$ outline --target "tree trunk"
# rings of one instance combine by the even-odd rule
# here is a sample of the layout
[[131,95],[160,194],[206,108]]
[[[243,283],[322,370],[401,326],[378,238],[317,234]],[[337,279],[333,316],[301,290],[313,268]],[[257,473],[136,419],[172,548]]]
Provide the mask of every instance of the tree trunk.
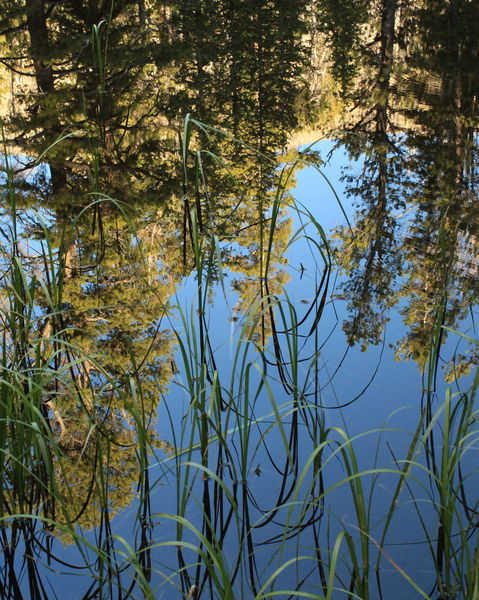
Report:
[[376,116],[377,132],[384,135],[387,130],[387,113],[389,105],[389,93],[391,72],[393,63],[394,53],[395,29],[395,20],[397,8],[397,0],[383,0],[383,6],[382,11],[380,40],[381,38],[380,64],[378,78],[378,83],[380,91],[380,98],[376,107]]
[[[49,58],[50,47],[48,30],[45,12],[45,0],[26,0],[27,25],[30,41],[30,53],[33,63],[37,88],[41,97],[51,94],[55,91],[55,85],[53,71]],[[50,174],[53,192],[56,194],[64,190],[66,186],[66,172],[63,164],[50,164]],[[58,138],[61,134],[62,128],[57,118],[52,116],[51,119],[51,125],[45,129],[45,133],[52,142]],[[36,111],[41,110],[37,106]]]
[[33,62],[38,90],[41,94],[46,94],[54,91],[54,79],[51,65],[48,60],[49,40],[48,32],[45,15],[45,4],[44,0],[26,0],[27,24],[30,40],[30,52]]

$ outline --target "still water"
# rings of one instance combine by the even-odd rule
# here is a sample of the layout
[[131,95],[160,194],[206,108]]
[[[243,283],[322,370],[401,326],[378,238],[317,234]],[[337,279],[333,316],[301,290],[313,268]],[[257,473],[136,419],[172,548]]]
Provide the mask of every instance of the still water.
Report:
[[1,243],[2,371],[0,385],[1,599],[247,598],[479,599],[477,567],[477,519],[478,507],[476,375],[479,358],[475,324],[478,297],[477,180],[478,4],[464,0],[368,0],[352,2],[152,0],[60,4],[33,0],[2,5],[2,87],[3,157]]

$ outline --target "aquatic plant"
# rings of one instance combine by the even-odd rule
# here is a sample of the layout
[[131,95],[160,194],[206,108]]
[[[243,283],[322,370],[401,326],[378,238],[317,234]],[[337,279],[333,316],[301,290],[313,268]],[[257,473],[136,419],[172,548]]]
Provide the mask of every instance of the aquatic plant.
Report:
[[[0,462],[3,560],[0,588],[3,598],[49,598],[48,585],[60,570],[82,583],[82,598],[155,598],[173,595],[186,598],[266,598],[305,597],[318,599],[390,597],[391,570],[421,598],[479,598],[477,571],[477,469],[474,458],[478,432],[475,402],[477,375],[466,392],[445,391],[443,402],[438,401],[435,385],[444,305],[438,306],[437,323],[428,350],[424,397],[413,432],[389,424],[351,435],[338,407],[336,424],[325,410],[323,384],[331,379],[322,368],[320,328],[328,302],[332,256],[329,242],[316,216],[292,198],[288,187],[302,156],[278,170],[274,192],[257,198],[258,253],[253,291],[240,311],[231,309],[227,282],[230,236],[220,237],[208,228],[210,200],[207,171],[213,165],[229,170],[219,156],[196,147],[196,135],[228,135],[188,117],[180,140],[184,195],[183,269],[190,272],[185,291],[178,289],[157,319],[167,320],[178,352],[161,367],[171,371],[158,388],[158,420],[151,411],[151,372],[142,368],[158,337],[148,344],[146,355],[135,354],[133,341],[120,347],[129,357],[124,370],[115,369],[108,352],[88,353],[75,339],[73,302],[64,302],[71,264],[67,259],[72,233],[64,229],[54,244],[48,224],[37,216],[41,231],[33,260],[20,249],[24,224],[17,208],[13,170],[7,165],[5,195],[10,207],[11,227],[2,247],[2,353],[0,389]],[[272,279],[286,251],[301,240],[306,241],[317,269],[310,304],[297,305],[287,288],[274,285]],[[406,512],[413,517],[429,555],[427,576],[409,571],[396,556],[392,534]],[[97,191],[76,220],[75,226],[107,201],[119,215],[125,208]],[[282,248],[275,235],[288,215],[295,211],[297,227]],[[137,497],[131,506],[131,524],[125,528],[115,513],[131,499],[136,486]],[[149,264],[139,235],[132,244],[138,260]],[[212,315],[212,296],[223,309],[223,317]],[[227,342],[217,334],[231,323],[232,334]],[[136,220],[125,215],[129,236]],[[146,267],[136,271],[140,278],[152,275]],[[394,449],[394,440],[401,439],[400,452]]]

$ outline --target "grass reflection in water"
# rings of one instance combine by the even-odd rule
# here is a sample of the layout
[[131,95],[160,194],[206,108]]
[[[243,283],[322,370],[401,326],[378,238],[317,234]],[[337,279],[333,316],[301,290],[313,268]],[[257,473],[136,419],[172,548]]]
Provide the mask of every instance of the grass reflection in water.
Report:
[[[124,221],[121,264],[98,261],[95,275],[110,292],[108,303],[95,306],[92,284],[80,286],[84,306],[74,306],[71,232],[64,231],[54,244],[48,225],[42,222],[34,268],[20,247],[26,218],[18,211],[12,169],[7,190],[11,220],[2,248],[2,367],[0,412],[0,459],[3,563],[0,573],[1,598],[53,598],[60,594],[65,581],[74,581],[74,598],[293,598],[391,598],[391,589],[402,580],[411,597],[479,599],[477,568],[477,480],[475,455],[478,433],[475,399],[477,375],[466,393],[448,390],[440,402],[434,392],[443,316],[439,308],[426,362],[424,398],[412,432],[387,426],[353,435],[327,418],[322,393],[326,377],[322,366],[319,330],[330,293],[332,249],[316,217],[291,198],[288,185],[298,164],[288,165],[278,176],[275,189],[259,202],[254,226],[257,236],[248,284],[236,284],[243,302],[235,311],[231,338],[227,344],[218,334],[219,317],[212,312],[212,293],[230,301],[227,279],[237,265],[230,251],[231,237],[219,238],[208,226],[207,166],[194,146],[195,131],[209,128],[188,117],[182,137],[184,196],[183,264],[195,274],[187,303],[165,276],[158,287],[145,246],[148,242],[122,207],[99,194],[75,221],[73,229],[105,203],[113,207]],[[289,246],[306,242],[318,271],[311,303],[297,306],[283,285],[280,265]],[[394,542],[404,520],[415,523],[425,573],[403,566]],[[136,333],[129,336],[124,304],[114,302],[118,280],[142,293],[132,299]],[[299,227],[283,242],[287,212],[294,213]],[[397,454],[391,440],[398,436],[407,440],[405,454]],[[84,327],[96,326],[97,346],[88,345]],[[155,320],[148,322],[146,305],[154,303]],[[366,457],[362,449],[365,441],[376,450]],[[119,514],[130,505],[127,525]],[[158,436],[168,430],[168,443]],[[227,219],[241,216],[240,208]]]

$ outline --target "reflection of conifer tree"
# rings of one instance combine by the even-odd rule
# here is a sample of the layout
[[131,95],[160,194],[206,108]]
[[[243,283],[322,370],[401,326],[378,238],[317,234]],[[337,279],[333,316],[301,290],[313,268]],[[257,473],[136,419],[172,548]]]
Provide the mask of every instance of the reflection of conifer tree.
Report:
[[[266,310],[274,295],[281,296],[283,287],[289,280],[289,276],[282,266],[285,261],[283,254],[291,236],[292,224],[292,219],[286,216],[286,211],[282,211],[274,232],[274,239],[267,276],[267,282],[265,286],[265,266],[267,262],[269,227],[269,220],[264,218],[263,223],[254,220],[258,213],[245,202],[238,211],[237,218],[238,230],[233,242],[239,245],[239,249],[232,252],[226,261],[228,268],[234,273],[242,274],[239,278],[233,280],[232,287],[238,293],[239,299],[235,310],[244,314],[249,314],[253,308],[259,313],[264,310],[260,323],[260,335],[261,343],[265,344],[271,332],[272,325],[269,310]],[[261,226],[265,229],[262,237],[260,230]],[[261,301],[268,296],[267,300]]]
[[[472,247],[467,241],[468,236],[475,235],[477,188],[474,163],[476,154],[474,142],[477,120],[474,98],[477,94],[479,80],[476,73],[478,45],[471,23],[476,22],[479,15],[477,6],[467,2],[444,2],[433,11],[427,1],[418,16],[422,23],[422,39],[418,40],[410,60],[425,79],[421,109],[411,109],[407,115],[417,123],[415,133],[409,134],[407,142],[414,152],[410,168],[417,182],[412,199],[417,205],[416,217],[404,244],[404,252],[407,263],[407,277],[402,293],[410,299],[403,312],[411,331],[400,343],[398,353],[412,356],[424,367],[425,351],[431,339],[435,316],[441,304],[446,303],[444,324],[454,328],[467,312],[471,300],[477,296],[478,282],[474,267],[463,268]],[[467,371],[467,365],[462,362],[457,373]],[[471,366],[477,358],[471,355]]]
[[130,227],[120,216],[114,214],[110,220],[104,220],[100,237],[89,235],[90,219],[85,219],[77,231],[76,258],[71,275],[64,282],[63,299],[71,308],[66,317],[65,325],[72,328],[71,340],[80,347],[84,355],[103,356],[101,360],[103,368],[114,381],[124,382],[126,377],[134,375],[136,368],[141,370],[144,396],[150,398],[149,405],[154,406],[171,375],[170,362],[173,345],[160,321],[168,314],[168,302],[175,289],[172,271],[167,268],[168,257],[163,256],[158,246],[158,232],[154,232],[147,226],[140,230],[136,239],[132,235]]
[[323,32],[331,54],[331,70],[334,77],[340,82],[343,94],[351,95],[352,85],[362,65],[361,54],[364,50],[364,41],[363,30],[368,20],[371,0],[319,0],[316,4],[319,31]]
[[[157,439],[155,429],[157,405],[173,374],[174,341],[164,322],[169,310],[168,302],[175,289],[175,269],[167,267],[168,259],[174,264],[176,255],[167,256],[159,243],[159,238],[164,239],[170,235],[154,222],[138,224],[136,238],[131,233],[132,223],[114,215],[103,223],[101,235],[91,235],[91,215],[87,215],[77,223],[76,240],[69,245],[76,249],[62,284],[62,314],[51,314],[45,301],[46,317],[39,321],[39,336],[45,339],[43,361],[51,362],[52,376],[43,404],[49,409],[54,434],[58,443],[59,453],[54,457],[62,492],[71,518],[88,527],[99,524],[99,511],[106,485],[109,490],[109,509],[112,516],[134,498],[134,486],[138,477],[138,414],[144,423],[146,443],[168,447]],[[54,329],[61,331],[66,345],[53,345],[50,341]],[[132,396],[129,384],[130,379],[136,381],[137,395]],[[134,402],[138,403],[136,412],[131,408]],[[39,289],[38,303],[43,306]]]
[[296,122],[295,104],[300,92],[300,76],[305,63],[305,50],[300,36],[304,29],[302,17],[305,7],[304,1],[260,3],[250,1],[230,2],[217,0],[208,3],[196,2],[184,2],[180,10],[183,39],[192,52],[192,61],[184,64],[180,71],[178,83],[188,87],[183,93],[189,96],[189,111],[213,125],[222,126],[242,140],[257,144],[260,151],[275,149],[284,145],[287,135]]
[[[222,127],[237,138],[269,156],[285,145],[287,137],[296,124],[296,103],[300,95],[300,78],[304,68],[304,49],[300,35],[304,28],[301,17],[305,7],[303,1],[262,3],[252,2],[185,2],[180,9],[181,30],[184,42],[190,49],[192,60],[183,64],[177,76],[179,104],[211,125]],[[202,138],[201,146],[218,152],[224,160],[229,159],[234,174],[240,182],[259,180],[266,191],[274,179],[274,163],[258,161],[258,156],[236,141],[215,135],[210,131],[211,146]],[[223,187],[231,188],[231,180],[222,169],[215,171],[213,162],[204,157],[205,165],[208,169],[211,201],[210,208],[213,212],[223,204]],[[220,206],[215,206],[216,198],[221,199]],[[222,227],[217,219],[216,226]]]
[[347,282],[342,286],[349,303],[348,308],[353,314],[352,319],[345,322],[343,326],[350,344],[363,340],[364,347],[369,343],[375,344],[379,342],[384,325],[387,319],[386,312],[396,301],[390,287],[398,273],[400,263],[397,255],[396,220],[390,210],[400,204],[400,192],[397,181],[401,171],[386,148],[377,145],[372,147],[370,157],[366,158],[363,170],[355,185],[349,187],[349,193],[359,196],[364,205],[358,209],[352,229],[345,226],[340,227],[335,235],[341,240],[338,252],[338,259],[341,267],[348,276]]
[[[160,169],[149,174],[146,165],[163,150],[158,143],[153,150],[151,143],[152,138],[158,139],[166,126],[158,117],[158,104],[165,101],[156,68],[165,67],[164,81],[167,77],[166,64],[173,56],[164,49],[172,45],[162,29],[163,13],[160,6],[153,8],[142,3],[145,10],[139,10],[138,1],[61,3],[47,4],[41,0],[30,0],[25,4],[17,3],[3,12],[2,25],[6,33],[7,67],[36,82],[15,101],[19,110],[8,119],[7,128],[13,141],[25,154],[35,157],[47,148],[51,147],[46,158],[49,162],[53,191],[76,188],[73,200],[78,202],[78,186],[88,187],[87,174],[99,171],[101,179],[103,166],[116,176],[106,179],[111,194],[123,192],[126,182],[131,185],[132,178],[139,189],[150,191],[152,179],[167,181],[172,177],[166,165],[160,178]],[[57,146],[51,146],[65,132],[70,136]],[[155,27],[146,27],[146,15]],[[24,60],[25,54],[31,57],[31,63]],[[144,22],[144,28],[139,27],[140,16]]]
[[341,266],[348,275],[348,281],[343,287],[349,302],[349,308],[354,317],[343,324],[350,344],[362,339],[365,345],[379,341],[386,319],[385,312],[395,301],[390,289],[399,265],[396,253],[396,241],[395,237],[396,221],[391,212],[402,204],[399,184],[402,169],[401,158],[396,149],[390,132],[391,124],[390,114],[391,74],[394,64],[395,24],[396,1],[383,0],[381,8],[377,71],[371,105],[364,105],[362,119],[354,128],[354,133],[346,138],[346,145],[352,156],[357,158],[364,154],[364,164],[360,176],[347,178],[349,183],[347,193],[357,199],[359,207],[353,228],[343,227],[338,229],[337,235],[341,240],[341,246],[338,254]]
[[[348,193],[356,198],[359,207],[352,230],[340,228],[337,233],[341,241],[340,264],[349,277],[344,287],[353,317],[344,324],[350,343],[363,339],[365,344],[379,340],[386,318],[386,310],[402,296],[411,298],[403,313],[411,333],[399,344],[398,354],[415,357],[423,368],[439,306],[447,300],[449,306],[443,321],[452,327],[462,315],[477,287],[471,270],[458,269],[457,248],[468,248],[466,240],[474,223],[475,173],[474,133],[476,126],[474,99],[478,77],[474,75],[478,49],[471,24],[477,17],[477,7],[467,2],[420,3],[401,9],[400,15],[395,1],[383,0],[377,23],[378,32],[375,76],[370,57],[364,56],[365,72],[374,83],[368,102],[363,98],[359,104],[361,116],[358,123],[352,125],[354,135],[346,136],[346,146],[354,158],[364,157],[364,165],[360,177],[348,177]],[[417,209],[401,246],[396,242],[397,211],[408,207]],[[409,123],[411,131],[401,140],[392,136],[398,123],[397,112]],[[394,53],[401,51],[406,65],[399,81],[394,76]],[[407,265],[400,292],[390,290],[396,275],[400,272]],[[391,104],[391,86],[398,86],[401,95]],[[361,98],[359,88],[350,95]],[[411,107],[410,96],[418,98]]]
[[[200,230],[204,233],[214,233],[223,241],[234,240],[234,245],[226,249],[225,262],[233,270],[247,275],[246,280],[234,282],[240,292],[242,308],[247,309],[250,302],[266,296],[264,277],[269,217],[276,187],[279,181],[278,162],[274,154],[285,145],[288,136],[297,122],[297,103],[301,93],[300,77],[305,67],[305,50],[301,35],[304,30],[303,15],[305,4],[300,0],[293,2],[276,1],[271,3],[243,2],[185,2],[179,11],[183,38],[190,47],[192,61],[183,65],[177,76],[183,96],[189,95],[190,111],[206,120],[209,125],[219,126],[233,133],[236,139],[226,138],[209,131],[209,139],[202,138],[198,145],[218,153],[229,169],[219,168],[205,154],[203,166],[208,178],[206,185],[208,192],[198,199],[198,189],[191,202],[196,206]],[[271,278],[284,282],[285,274],[277,268],[275,252],[280,253],[291,224],[285,221],[278,229],[272,255]],[[271,283],[273,293],[279,292],[279,286]],[[253,151],[238,141],[242,141],[258,150]]]

